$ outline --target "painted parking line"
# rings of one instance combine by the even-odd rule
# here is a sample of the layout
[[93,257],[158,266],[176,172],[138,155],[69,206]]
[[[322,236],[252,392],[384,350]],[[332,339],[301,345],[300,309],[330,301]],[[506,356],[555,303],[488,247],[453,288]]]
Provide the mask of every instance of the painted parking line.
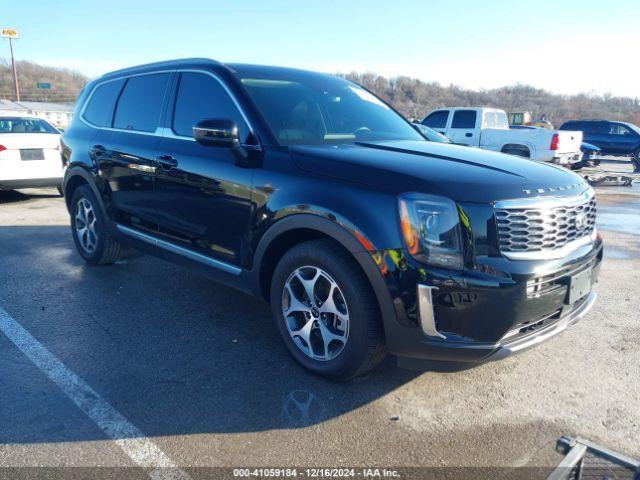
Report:
[[68,368],[52,353],[39,342],[0,306],[0,331],[52,381],[110,438],[116,443],[135,464],[141,467],[154,469],[148,474],[153,480],[168,479],[182,480],[191,478],[173,462],[161,449],[98,394],[83,380]]

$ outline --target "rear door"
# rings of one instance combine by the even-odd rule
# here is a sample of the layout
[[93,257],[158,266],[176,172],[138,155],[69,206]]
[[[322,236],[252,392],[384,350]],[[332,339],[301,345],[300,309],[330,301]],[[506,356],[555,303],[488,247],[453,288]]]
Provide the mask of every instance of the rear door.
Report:
[[450,110],[437,110],[428,115],[421,123],[424,125],[429,127],[441,134],[446,135],[446,129]]
[[193,126],[204,119],[230,119],[236,121],[241,142],[245,143],[249,137],[250,129],[238,105],[221,80],[212,73],[191,71],[180,73],[174,88],[173,101],[167,113],[165,133],[158,148],[159,155],[165,159],[156,172],[155,203],[159,213],[159,233],[164,239],[189,250],[237,266],[241,264],[241,253],[247,245],[252,208],[251,203],[252,169],[238,166],[233,152],[229,148],[204,146],[194,140],[192,134]]
[[478,118],[477,111],[473,110],[454,110],[450,127],[448,131],[448,136],[454,143],[464,145],[473,145],[478,143],[478,139],[475,138],[477,134]]
[[171,77],[170,71],[133,76],[127,79],[118,98],[112,120],[106,120],[111,126],[101,129],[94,139],[91,151],[101,175],[110,185],[112,206],[118,223],[136,228],[157,231],[157,211],[153,196],[154,177],[157,165],[155,158],[157,153],[156,148],[160,140],[159,131],[160,120],[163,112]]

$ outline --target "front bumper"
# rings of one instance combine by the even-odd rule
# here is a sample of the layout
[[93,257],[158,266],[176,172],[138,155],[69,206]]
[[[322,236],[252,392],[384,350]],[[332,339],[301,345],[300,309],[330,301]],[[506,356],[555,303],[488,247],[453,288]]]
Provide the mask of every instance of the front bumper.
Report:
[[[390,352],[398,356],[407,358],[474,363],[498,360],[533,347],[556,336],[585,315],[593,306],[597,294],[591,289],[596,282],[602,258],[602,243],[598,238],[593,245],[587,246],[562,259],[540,262],[499,260],[493,264],[502,268],[501,275],[496,271],[488,273],[467,272],[457,275],[425,269],[405,257],[401,268],[387,273],[387,284],[394,297],[394,305],[399,320],[393,328],[388,328],[389,322],[385,322],[387,341]],[[591,292],[580,297],[570,295],[572,278],[589,271]]]
[[484,359],[488,361],[493,361],[502,359],[513,354],[520,353],[533,347],[554,337],[579,320],[588,313],[595,303],[597,297],[597,293],[593,291],[584,299],[582,304],[566,316],[562,318],[557,322],[530,335],[511,342],[508,341],[502,344],[496,344],[494,350]]

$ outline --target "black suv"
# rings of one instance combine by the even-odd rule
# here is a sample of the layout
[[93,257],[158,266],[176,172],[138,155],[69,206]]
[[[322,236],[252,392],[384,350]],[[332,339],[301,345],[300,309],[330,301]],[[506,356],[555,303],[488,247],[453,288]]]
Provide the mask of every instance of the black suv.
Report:
[[220,63],[202,58],[151,64],[110,73],[88,84],[80,97],[73,122],[63,137],[64,187],[74,241],[80,255],[92,265],[114,263],[128,246],[193,267],[217,280],[269,301],[282,339],[293,357],[310,371],[334,378],[348,378],[374,367],[388,352],[403,357],[444,361],[479,362],[497,359],[545,341],[576,321],[594,304],[593,289],[602,256],[602,243],[595,230],[595,193],[581,178],[567,170],[498,153],[427,141],[413,126],[386,103],[358,85],[333,76],[285,68]]
[[635,171],[640,172],[640,127],[630,123],[614,121],[600,120],[575,120],[564,123],[559,129],[564,130],[583,131],[583,140],[600,148],[602,154],[618,156],[625,155],[632,155]]

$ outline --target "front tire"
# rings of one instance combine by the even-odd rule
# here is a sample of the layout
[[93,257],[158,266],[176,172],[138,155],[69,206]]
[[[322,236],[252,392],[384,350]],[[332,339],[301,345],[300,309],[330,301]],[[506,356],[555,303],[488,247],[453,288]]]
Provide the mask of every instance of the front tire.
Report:
[[106,219],[92,190],[88,185],[82,185],[73,192],[71,203],[72,208],[71,219],[71,228],[76,249],[82,258],[91,265],[104,265],[114,263],[122,257],[123,248],[112,236],[108,231]]
[[279,331],[290,353],[297,362],[315,374],[335,379],[345,380],[362,374],[376,366],[386,355],[382,325],[376,297],[366,277],[351,255],[332,240],[324,239],[304,243],[296,246],[286,253],[277,265],[273,276],[270,293],[272,310]]

